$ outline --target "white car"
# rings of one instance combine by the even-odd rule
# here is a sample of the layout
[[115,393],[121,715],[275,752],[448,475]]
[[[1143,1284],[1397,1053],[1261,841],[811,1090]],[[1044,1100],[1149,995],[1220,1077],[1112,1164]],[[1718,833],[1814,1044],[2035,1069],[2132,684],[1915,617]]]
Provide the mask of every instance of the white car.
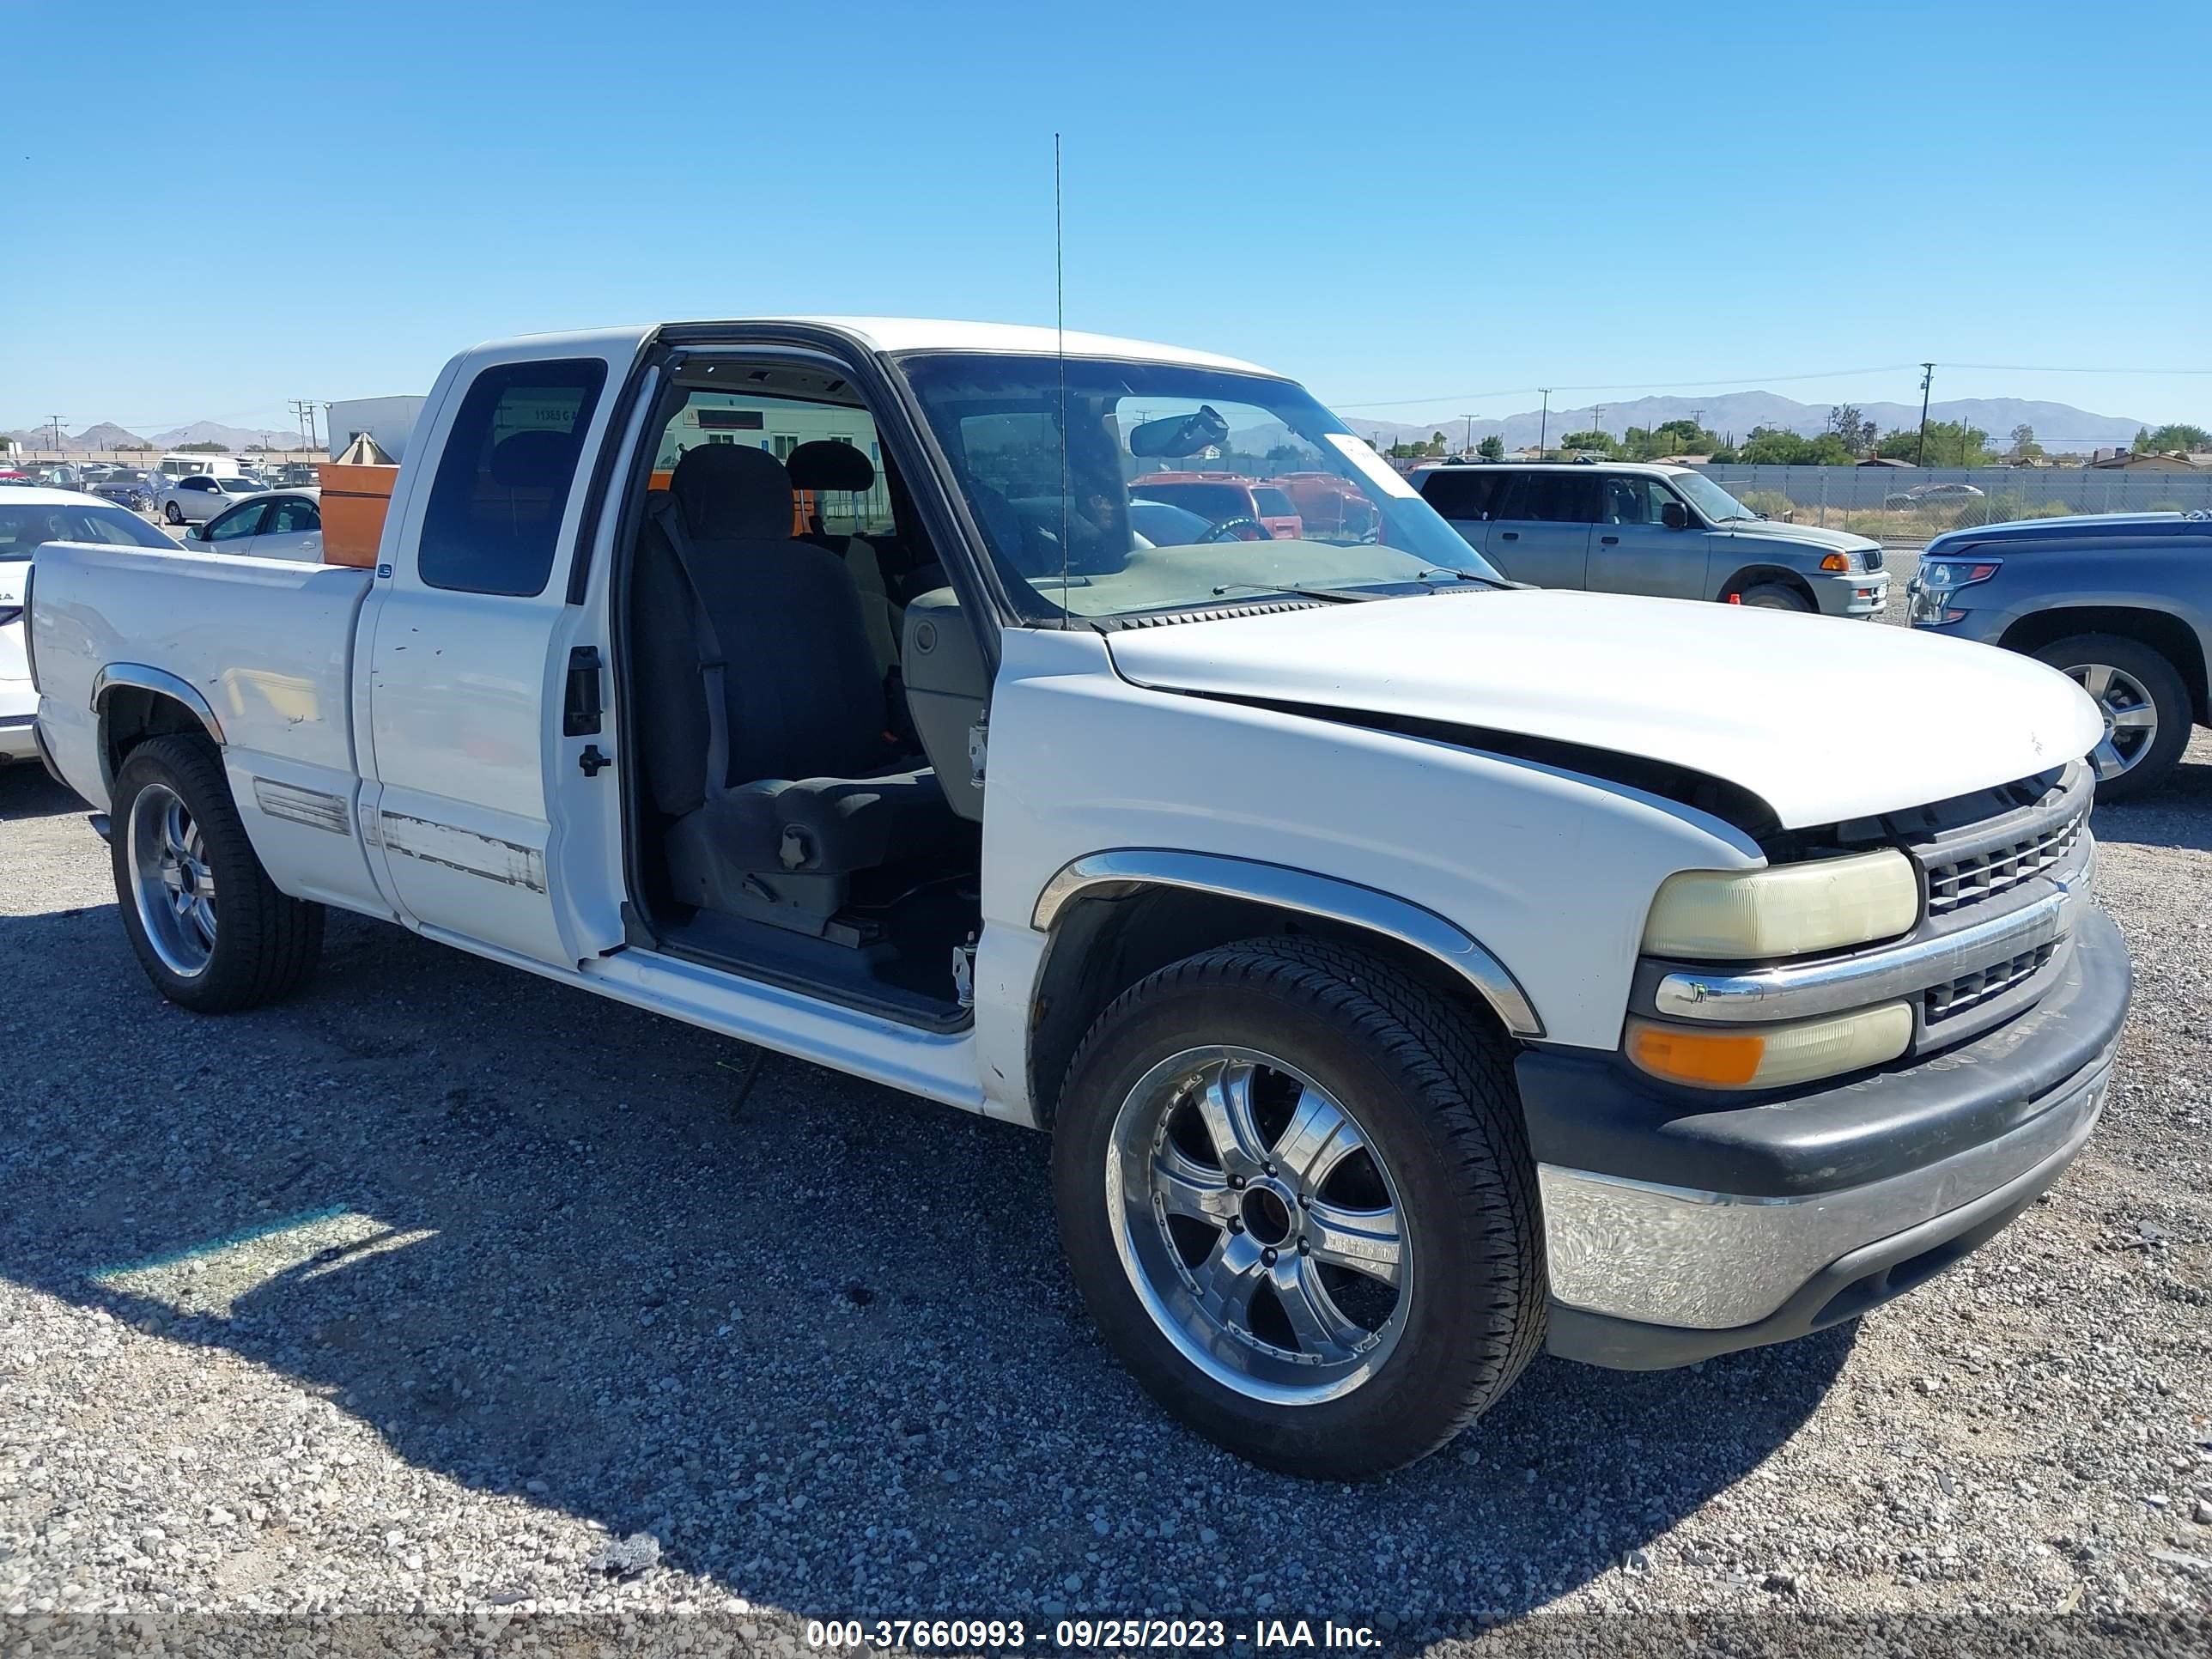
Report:
[[271,490],[246,498],[225,509],[205,524],[189,528],[185,538],[188,546],[210,551],[319,563],[323,558],[319,489]]
[[125,508],[76,491],[26,485],[0,493],[0,763],[31,759],[35,755],[34,721],[37,701],[27,665],[23,610],[33,552],[46,542],[63,541],[167,549],[174,544]]
[[156,501],[157,511],[170,526],[208,521],[244,497],[264,493],[264,485],[241,477],[217,477],[198,473],[176,479],[161,489]]
[[[118,927],[164,997],[214,1014],[304,989],[332,907],[379,918],[555,981],[1052,1136],[1050,1192],[1071,1272],[1110,1348],[1173,1413],[1223,1444],[1271,1467],[1334,1480],[1374,1474],[1429,1453],[1490,1405],[1540,1352],[1619,1368],[1674,1366],[1850,1321],[1942,1269],[2033,1206],[2094,1132],[2130,993],[2126,945],[2089,895],[2095,704],[2059,672],[2012,652],[1806,614],[1510,585],[1358,436],[1288,379],[1215,355],[1030,327],[823,318],[674,324],[486,343],[447,367],[395,478],[374,568],[62,545],[42,552],[29,603],[42,744],[110,838]],[[1130,483],[1256,432],[1355,503],[1374,540],[1254,538],[1133,511]],[[921,1115],[885,1111],[883,1150],[927,1205],[945,1157]],[[1005,1237],[920,1240],[898,1213],[847,1216],[834,1169],[822,1175],[823,1216],[1000,1267]],[[2026,1248],[2020,1294],[2064,1293]],[[888,607],[900,623],[890,673],[869,619]],[[1027,1261],[978,1294],[1028,1294]]]

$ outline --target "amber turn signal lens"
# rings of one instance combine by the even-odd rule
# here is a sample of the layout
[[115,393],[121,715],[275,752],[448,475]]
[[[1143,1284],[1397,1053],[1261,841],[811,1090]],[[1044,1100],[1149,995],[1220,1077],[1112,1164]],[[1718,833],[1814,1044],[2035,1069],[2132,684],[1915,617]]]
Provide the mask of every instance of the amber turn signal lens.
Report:
[[1706,1030],[1632,1017],[1626,1024],[1626,1050],[1632,1063],[1654,1076],[1693,1087],[1722,1090],[1782,1086],[1863,1069],[1900,1056],[1911,1042],[1914,1018],[1908,1004],[1894,1002],[1839,1015],[1766,1024]]
[[1848,557],[1844,554],[1832,552],[1822,556],[1819,568],[1825,572],[1844,572],[1850,568]]
[[1740,1032],[1712,1033],[1638,1023],[1632,1025],[1629,1036],[1630,1059],[1648,1073],[1688,1085],[1737,1089],[1750,1084],[1758,1073],[1765,1044],[1763,1036]]

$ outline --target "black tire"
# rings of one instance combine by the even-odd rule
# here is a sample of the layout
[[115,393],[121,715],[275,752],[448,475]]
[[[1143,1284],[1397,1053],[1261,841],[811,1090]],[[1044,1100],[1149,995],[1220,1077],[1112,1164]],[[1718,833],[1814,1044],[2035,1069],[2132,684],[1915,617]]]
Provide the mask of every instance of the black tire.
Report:
[[[1054,1129],[1054,1188],[1062,1240],[1073,1273],[1106,1340],[1141,1384],[1172,1413],[1239,1456],[1290,1474],[1343,1480],[1372,1477],[1420,1459],[1449,1440],[1502,1395],[1542,1346],[1547,1296],[1538,1194],[1506,1043],[1482,1029],[1470,1012],[1367,953],[1316,940],[1266,939],[1213,949],[1160,970],[1122,994],[1097,1019],[1072,1061]],[[1392,1173],[1412,1271],[1404,1322],[1378,1369],[1347,1392],[1316,1403],[1279,1404],[1256,1399],[1195,1365],[1153,1320],[1116,1248],[1107,1158],[1123,1101],[1163,1061],[1206,1043],[1249,1047],[1280,1058],[1345,1103]]]
[[185,516],[173,501],[166,504],[162,510],[167,523],[173,526],[179,526],[185,523]]
[[[2163,784],[2177,767],[2191,738],[2194,715],[2191,696],[2178,670],[2160,651],[2141,641],[2113,635],[2091,634],[2061,639],[2033,653],[2037,659],[2075,678],[2094,665],[2109,667],[2132,679],[2148,696],[2158,723],[2151,740],[2126,769],[2109,776],[2100,774],[2095,787],[2099,800],[2123,801]],[[2108,709],[2100,699],[2100,710],[2108,714],[2107,738],[2112,737]]]
[[1810,613],[1816,609],[1801,591],[1785,582],[1767,581],[1750,584],[1739,591],[1740,604],[1750,607]]
[[[118,905],[132,948],[155,988],[169,1000],[199,1012],[226,1013],[258,1007],[293,995],[310,980],[321,948],[325,919],[324,906],[289,897],[274,888],[251,844],[233,800],[219,753],[206,738],[169,734],[148,739],[131,750],[118,772],[111,814],[111,854]],[[219,922],[204,965],[191,974],[179,973],[162,959],[140,914],[131,845],[134,806],[142,791],[161,787],[179,797],[196,824],[219,903]]]

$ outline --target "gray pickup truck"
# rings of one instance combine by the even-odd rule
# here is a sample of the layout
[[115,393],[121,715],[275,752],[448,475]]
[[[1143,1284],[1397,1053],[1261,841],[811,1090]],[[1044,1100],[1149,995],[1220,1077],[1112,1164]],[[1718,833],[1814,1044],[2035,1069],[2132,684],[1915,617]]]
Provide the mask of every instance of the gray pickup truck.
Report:
[[1448,463],[1415,471],[1411,482],[1459,534],[1510,579],[1540,586],[1719,601],[1767,608],[1871,619],[1885,607],[1889,581],[1881,544],[1863,536],[1763,519],[1704,474],[1681,465]]
[[2085,686],[2104,714],[2106,737],[2093,753],[2100,799],[2123,799],[2154,788],[2177,767],[2194,726],[2212,724],[2207,677],[2208,637],[2212,637],[2212,520],[2173,514],[2083,516],[1996,524],[1953,532],[1929,543],[1910,587],[1910,626],[2017,650],[2058,668]]

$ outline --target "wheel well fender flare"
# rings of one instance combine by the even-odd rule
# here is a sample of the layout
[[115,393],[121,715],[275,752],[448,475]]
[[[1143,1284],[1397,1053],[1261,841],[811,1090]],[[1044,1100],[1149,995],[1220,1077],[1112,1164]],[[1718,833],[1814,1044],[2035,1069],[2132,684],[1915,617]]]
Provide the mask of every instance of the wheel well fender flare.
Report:
[[1155,888],[1182,889],[1237,899],[1335,922],[1356,932],[1381,935],[1434,959],[1473,988],[1514,1037],[1534,1038],[1543,1036],[1542,1024],[1525,992],[1504,963],[1481,943],[1455,923],[1408,900],[1355,883],[1289,866],[1231,856],[1161,849],[1132,848],[1088,854],[1068,862],[1045,884],[1033,909],[1032,927],[1049,934],[1066,907],[1079,897]]
[[201,731],[220,748],[228,744],[220,719],[207,698],[190,683],[167,671],[141,664],[114,663],[100,669],[94,680],[89,703],[98,720],[100,758],[103,786],[112,793],[114,775],[131,743],[142,737],[174,732]]

